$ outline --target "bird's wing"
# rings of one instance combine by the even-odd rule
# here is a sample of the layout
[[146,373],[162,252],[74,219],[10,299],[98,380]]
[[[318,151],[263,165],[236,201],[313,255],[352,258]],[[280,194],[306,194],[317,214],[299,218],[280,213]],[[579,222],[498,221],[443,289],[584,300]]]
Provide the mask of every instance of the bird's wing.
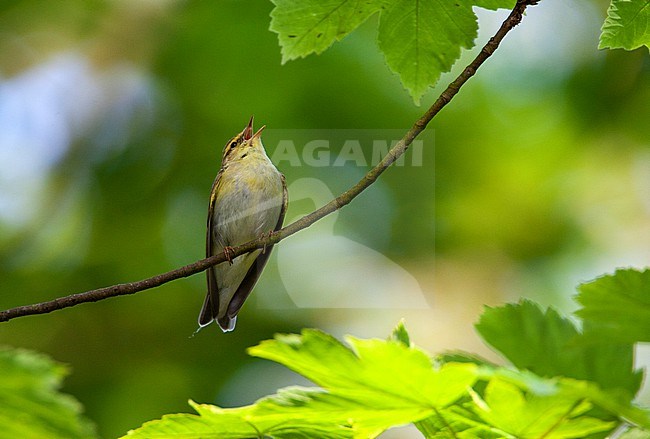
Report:
[[284,174],[280,174],[283,191],[283,198],[281,210],[276,226],[274,230],[276,231],[282,228],[288,205],[288,191]]
[[[227,314],[224,318],[225,322],[235,317],[248,297],[261,274],[269,258],[273,245],[268,245],[265,250],[261,252],[252,264],[232,298],[228,306]],[[283,190],[282,197],[282,204],[278,220],[274,228],[274,232],[278,230],[282,227],[288,204],[288,194],[286,182],[284,175],[280,173]],[[222,322],[218,322],[223,326]]]
[[[202,327],[208,325],[217,317],[219,309],[218,289],[214,265],[206,270],[208,290],[199,318],[199,325]],[[206,257],[213,256],[213,247],[214,249],[212,224],[214,213],[213,215],[218,189],[224,169],[221,168],[216,177],[213,183],[211,190],[208,214],[207,223],[206,252]]]

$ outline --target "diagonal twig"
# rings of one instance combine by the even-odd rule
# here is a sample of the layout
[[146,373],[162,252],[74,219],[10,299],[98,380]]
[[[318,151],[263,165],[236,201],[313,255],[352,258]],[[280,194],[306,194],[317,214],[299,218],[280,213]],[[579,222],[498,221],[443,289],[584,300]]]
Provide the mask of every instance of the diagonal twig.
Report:
[[[390,149],[386,156],[355,185],[325,205],[276,232],[233,248],[231,254],[232,258],[256,249],[276,243],[311,225],[317,221],[348,204],[357,196],[376,181],[378,177],[400,157],[404,154],[413,141],[426,127],[436,114],[450,102],[460,89],[476,72],[479,67],[492,55],[508,32],[520,23],[527,7],[538,4],[539,0],[517,0],[516,5],[495,34],[483,47],[476,57],[442,93],[433,104],[394,147]],[[62,297],[49,301],[12,308],[0,312],[0,323],[22,316],[48,313],[60,309],[71,307],[81,303],[94,302],[111,297],[131,294],[157,287],[173,280],[193,275],[203,271],[209,267],[225,261],[225,255],[222,253],[146,279],[134,282],[119,284]]]

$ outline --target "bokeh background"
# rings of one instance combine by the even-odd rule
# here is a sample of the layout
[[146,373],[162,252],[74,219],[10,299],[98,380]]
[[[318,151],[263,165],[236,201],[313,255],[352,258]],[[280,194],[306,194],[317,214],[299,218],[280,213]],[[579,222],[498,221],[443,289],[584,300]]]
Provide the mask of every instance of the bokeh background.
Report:
[[[284,385],[303,383],[281,367],[248,357],[244,349],[279,332],[295,332],[304,327],[320,327],[339,336],[385,337],[403,317],[414,341],[432,352],[462,348],[497,360],[471,328],[484,306],[527,297],[570,313],[576,306],[571,297],[578,283],[623,266],[645,267],[650,261],[650,62],[647,51],[597,51],[598,33],[608,4],[600,0],[542,0],[428,129],[421,165],[390,169],[365,193],[335,216],[279,244],[234,333],[224,334],[212,326],[192,337],[205,290],[203,274],[141,293],[0,324],[0,343],[43,351],[73,368],[63,390],[79,398],[101,437],[112,438],[166,413],[188,411],[187,399],[229,406],[245,404]],[[376,17],[326,53],[281,65],[276,35],[269,31],[269,1],[114,0],[0,1],[0,308],[5,309],[117,283],[138,280],[195,261],[203,256],[207,199],[225,141],[243,128],[251,114],[269,129],[265,137],[270,156],[278,142],[297,132],[314,137],[341,130],[406,130],[478,49],[465,53],[456,68],[416,108],[375,47]],[[312,167],[287,161],[277,163],[291,185],[289,219],[312,210],[354,182],[368,169],[350,161],[344,166]],[[479,46],[495,31],[506,12],[479,11]],[[648,350],[639,349],[638,363],[648,362]],[[392,282],[375,282],[390,271]],[[406,430],[385,436],[406,438]]]

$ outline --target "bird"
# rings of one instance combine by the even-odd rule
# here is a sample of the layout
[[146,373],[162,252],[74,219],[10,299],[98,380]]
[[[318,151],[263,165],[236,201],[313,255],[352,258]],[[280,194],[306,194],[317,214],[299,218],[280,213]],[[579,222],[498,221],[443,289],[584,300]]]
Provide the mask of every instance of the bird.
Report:
[[253,134],[253,116],[249,122],[242,131],[227,142],[224,148],[220,169],[213,183],[210,194],[207,223],[206,258],[224,252],[228,260],[207,269],[207,293],[198,319],[199,330],[215,321],[224,333],[234,330],[238,313],[258,280],[270,256],[272,245],[232,258],[232,247],[237,246],[277,231],[282,227],[288,203],[288,193],[284,175],[278,171],[267,155],[261,139],[265,125]]

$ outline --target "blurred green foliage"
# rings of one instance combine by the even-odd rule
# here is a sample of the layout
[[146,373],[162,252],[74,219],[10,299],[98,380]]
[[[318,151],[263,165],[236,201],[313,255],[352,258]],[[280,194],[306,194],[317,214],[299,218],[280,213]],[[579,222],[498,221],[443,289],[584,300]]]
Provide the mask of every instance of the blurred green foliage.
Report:
[[10,349],[6,347],[0,347],[0,369],[2,373],[2,382],[0,382],[0,423],[3,427],[0,433],[1,438],[32,438],[71,439],[96,437],[93,426],[90,422],[79,415],[82,409],[78,401],[72,397],[58,392],[63,378],[67,371],[65,366],[55,363],[46,356],[23,349]]
[[[571,308],[565,294],[575,283],[620,265],[649,263],[649,212],[650,66],[646,52],[597,52],[598,29],[606,8],[585,0],[565,4],[548,0],[530,10],[521,26],[431,126],[436,148],[425,150],[422,167],[396,167],[338,216],[334,233],[347,236],[393,259],[416,277],[433,307],[428,310],[367,311],[256,307],[255,295],[282,288],[274,256],[241,316],[237,330],[226,337],[211,327],[192,337],[205,288],[203,275],[177,281],[155,290],[39,316],[22,318],[0,325],[0,343],[45,351],[74,369],[64,390],[81,400],[102,437],[114,437],[162,414],[185,411],[187,398],[224,405],[243,405],[280,387],[288,377],[247,357],[243,349],[280,332],[295,332],[308,325],[364,336],[394,323],[396,314],[406,315],[416,337],[437,346],[455,343],[454,335],[474,319],[481,305],[522,294]],[[0,308],[7,308],[153,275],[203,257],[207,194],[218,169],[222,145],[254,114],[258,123],[277,129],[407,129],[433,100],[436,89],[425,96],[422,107],[415,107],[374,46],[376,23],[371,20],[327,52],[281,66],[276,35],[268,31],[271,2],[211,1],[56,1],[11,0],[0,3]],[[280,165],[289,183],[302,176],[323,175],[336,194],[363,174],[357,167],[315,169]],[[479,15],[479,47],[503,16],[492,12]],[[303,202],[291,205],[289,218],[315,207]],[[319,270],[305,260],[301,273]],[[445,331],[431,329],[437,324],[446,325]],[[471,55],[465,54],[454,71]]]

